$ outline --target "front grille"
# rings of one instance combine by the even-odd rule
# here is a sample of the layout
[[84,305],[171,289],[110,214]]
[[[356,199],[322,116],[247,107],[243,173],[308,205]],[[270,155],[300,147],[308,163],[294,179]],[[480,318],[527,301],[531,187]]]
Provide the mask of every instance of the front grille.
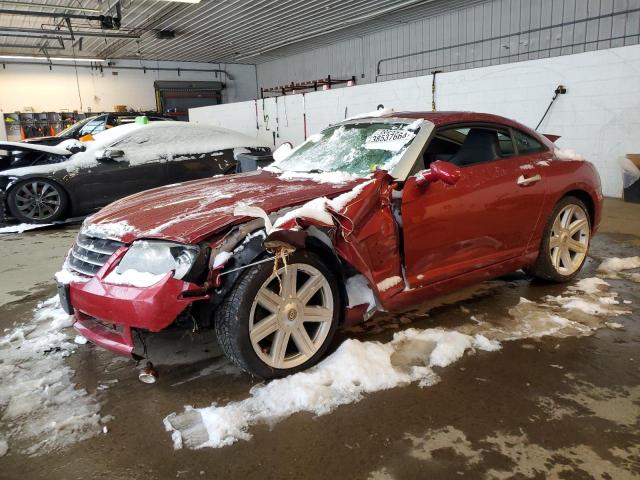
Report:
[[68,258],[68,264],[70,268],[83,275],[94,276],[117,249],[125,245],[124,243],[112,240],[89,236],[84,234],[79,234]]

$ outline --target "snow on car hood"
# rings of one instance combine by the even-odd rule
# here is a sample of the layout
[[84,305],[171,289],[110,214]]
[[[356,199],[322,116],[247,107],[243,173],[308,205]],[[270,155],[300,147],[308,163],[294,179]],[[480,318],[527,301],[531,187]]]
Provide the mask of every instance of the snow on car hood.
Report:
[[234,216],[234,208],[241,205],[249,205],[259,207],[270,213],[286,207],[298,205],[317,197],[332,197],[349,190],[365,180],[361,178],[342,181],[337,183],[317,182],[307,178],[284,177],[262,170],[245,174],[217,177],[158,188],[124,198],[109,205],[85,221],[82,231],[88,234],[117,239],[128,243],[139,238],[159,238],[186,243],[197,242],[230,225],[244,222],[246,218]]
[[9,141],[5,142],[0,142],[0,149],[11,151],[17,150],[24,151],[29,150],[47,153],[64,156],[71,155],[71,152],[64,148],[64,146],[51,146],[36,144],[32,144],[25,142],[18,142]]

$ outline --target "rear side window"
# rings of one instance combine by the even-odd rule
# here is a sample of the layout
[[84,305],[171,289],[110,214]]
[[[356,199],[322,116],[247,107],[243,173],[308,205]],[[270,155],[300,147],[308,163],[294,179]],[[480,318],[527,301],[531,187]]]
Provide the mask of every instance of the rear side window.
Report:
[[546,148],[539,142],[533,138],[517,130],[513,130],[514,138],[520,155],[534,153],[546,150]]
[[514,145],[511,137],[508,132],[504,131],[498,131],[497,133],[500,149],[501,157],[508,157],[514,155]]

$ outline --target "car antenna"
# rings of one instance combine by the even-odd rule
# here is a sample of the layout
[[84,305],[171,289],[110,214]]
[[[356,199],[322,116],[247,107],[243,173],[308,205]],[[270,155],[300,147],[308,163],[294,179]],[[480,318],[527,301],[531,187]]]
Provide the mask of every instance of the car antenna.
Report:
[[563,94],[562,95],[567,93],[567,88],[563,85],[558,85],[555,90],[551,101],[545,112],[539,122],[535,128],[536,132],[544,120],[550,110],[551,107],[558,96],[559,95]]

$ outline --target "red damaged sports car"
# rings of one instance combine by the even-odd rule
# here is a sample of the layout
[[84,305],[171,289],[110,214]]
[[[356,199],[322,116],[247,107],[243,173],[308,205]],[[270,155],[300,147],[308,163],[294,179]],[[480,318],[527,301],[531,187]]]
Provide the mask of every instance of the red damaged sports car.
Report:
[[339,324],[366,319],[377,310],[397,311],[469,284],[523,268],[536,277],[559,283],[575,276],[585,261],[591,238],[600,220],[602,197],[598,174],[593,166],[573,153],[556,149],[550,139],[514,121],[493,115],[455,112],[397,113],[352,119],[331,126],[313,136],[271,167],[260,171],[158,188],[117,201],[86,220],[57,278],[63,306],[75,315],[75,328],[93,343],[120,354],[141,358],[146,337],[166,328],[197,328],[205,335],[215,335],[226,356],[243,370],[263,378],[278,377],[310,367],[324,355]]

